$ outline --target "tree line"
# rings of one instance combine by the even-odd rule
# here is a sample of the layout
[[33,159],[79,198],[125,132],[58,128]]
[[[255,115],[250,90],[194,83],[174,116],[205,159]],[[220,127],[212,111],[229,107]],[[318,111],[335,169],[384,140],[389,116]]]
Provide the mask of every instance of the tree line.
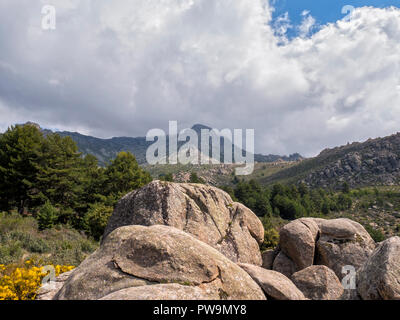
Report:
[[260,217],[280,217],[286,220],[293,220],[303,217],[312,216],[327,215],[331,212],[335,212],[350,209],[352,205],[352,199],[349,194],[350,192],[348,185],[344,184],[341,192],[330,192],[321,188],[317,189],[310,189],[304,183],[297,185],[288,185],[276,184],[271,187],[264,187],[254,180],[247,182],[238,182],[235,187],[223,187],[223,189],[229,193],[234,200],[244,204]]
[[16,209],[21,215],[31,215],[37,219],[41,229],[50,228],[57,224],[67,224],[79,230],[84,230],[90,235],[98,239],[101,235],[108,218],[112,211],[115,204],[123,195],[148,183],[152,180],[151,175],[140,168],[134,156],[128,152],[121,152],[105,167],[100,167],[97,158],[92,155],[83,156],[78,150],[76,143],[69,137],[62,137],[56,133],[45,134],[36,126],[31,124],[13,126],[0,136],[0,211],[9,212]]

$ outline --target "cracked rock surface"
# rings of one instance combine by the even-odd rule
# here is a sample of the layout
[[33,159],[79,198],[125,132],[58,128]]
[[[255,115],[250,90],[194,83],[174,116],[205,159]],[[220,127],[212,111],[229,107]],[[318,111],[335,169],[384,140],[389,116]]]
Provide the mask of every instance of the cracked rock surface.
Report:
[[363,300],[400,300],[400,237],[396,236],[388,239],[380,244],[379,245],[358,272],[357,276],[358,282],[358,291]]
[[270,270],[265,269],[257,266],[246,264],[239,264],[239,266],[245,270],[260,286],[264,291],[268,298],[276,300],[306,300],[304,295],[296,286],[291,280],[284,275],[278,272]]
[[342,273],[344,266],[353,266],[356,270],[360,268],[372,253],[376,245],[374,241],[368,233],[360,224],[349,219],[338,219],[328,220],[317,218],[302,218],[291,222],[283,227],[280,232],[280,241],[279,246],[282,250],[275,259],[273,269],[283,273],[290,278],[293,273],[297,272],[313,265],[324,265],[333,270],[340,281],[346,275]]
[[294,283],[304,294],[308,298],[314,300],[339,300],[344,293],[344,289],[341,283],[336,275],[332,270],[325,266],[319,265],[314,265],[297,272],[293,275],[291,279]]
[[235,203],[227,193],[217,188],[199,184],[184,184],[154,181],[146,186],[127,195],[119,201],[112,216],[109,221],[104,234],[103,240],[116,228],[129,225],[141,225],[145,226],[158,225],[164,225],[171,226],[189,233],[201,241],[206,243],[219,251],[234,262],[247,263],[262,266],[262,260],[259,246],[264,238],[264,229],[259,219],[251,210],[239,203]]
[[187,233],[169,226],[157,225],[148,227],[136,225],[122,227],[115,230],[104,240],[100,248],[73,271],[65,284],[53,299],[60,300],[131,299],[211,299],[256,300],[265,299],[265,295],[255,281],[242,269],[215,249]]

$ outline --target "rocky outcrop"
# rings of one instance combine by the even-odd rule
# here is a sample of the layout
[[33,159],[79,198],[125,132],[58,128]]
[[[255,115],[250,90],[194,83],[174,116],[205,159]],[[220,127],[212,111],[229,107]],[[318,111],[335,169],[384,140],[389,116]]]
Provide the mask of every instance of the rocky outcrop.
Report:
[[276,250],[267,250],[263,252],[262,253],[262,267],[266,269],[272,270],[273,268],[273,264],[276,257],[279,252]]
[[353,266],[356,270],[361,267],[371,254],[374,249],[376,244],[366,230],[358,223],[348,219],[325,220],[319,219],[316,221],[320,228],[320,237],[316,244],[317,246],[316,264],[324,265],[335,271],[336,274],[341,280],[344,276],[343,272],[343,267],[348,266]]
[[[261,222],[249,209],[238,203],[234,203],[227,193],[209,186],[190,184],[167,183],[155,181],[143,188],[127,195],[118,204],[106,230],[99,249],[89,257],[76,269],[57,278],[54,286],[43,286],[37,296],[38,300],[204,300],[262,300],[267,298],[277,300],[400,299],[400,237],[394,237],[382,243],[377,247],[367,231],[359,224],[348,219],[327,220],[316,218],[304,218],[292,221],[280,230],[280,242],[277,248],[260,253],[259,245],[263,240],[264,232]],[[357,291],[341,283],[344,266],[352,266],[357,272]]]
[[169,226],[157,225],[148,227],[135,225],[122,227],[115,230],[105,238],[99,249],[82,263],[71,275],[54,299],[63,300],[84,300],[107,299],[132,299],[157,298],[168,299],[231,299],[236,300],[247,299],[251,300],[266,299],[260,288],[244,270],[209,245],[180,230]]
[[124,300],[122,301],[131,300],[208,300],[212,298],[216,300],[220,299],[219,295],[215,295],[214,297],[198,287],[176,284],[160,284],[154,285],[136,287],[132,287],[120,290],[112,293],[100,299],[101,300]]
[[390,185],[397,184],[400,177],[400,133],[383,138],[371,139],[363,143],[355,143],[337,148],[324,150],[319,156],[313,159],[315,171],[311,169],[304,180],[309,185],[315,187],[329,187],[340,188],[345,180],[351,187],[370,185]]
[[315,239],[316,241],[318,227],[313,220],[309,220],[307,224],[301,220],[296,220],[284,226],[280,232],[280,245],[282,252],[286,254],[295,264],[295,270],[298,271],[312,265],[314,261],[315,249]]
[[306,297],[312,300],[339,300],[342,296],[344,292],[344,288],[338,278],[332,270],[325,266],[319,266],[315,265],[306,268],[300,271],[293,274],[291,279],[296,286],[301,290]]
[[63,286],[74,270],[72,270],[61,274],[53,281],[47,283],[41,287],[37,293],[35,300],[52,300],[56,294]]
[[294,273],[313,265],[324,265],[333,270],[340,280],[346,275],[342,273],[344,267],[350,265],[356,269],[360,268],[370,255],[375,247],[375,243],[369,234],[360,224],[348,219],[342,219],[328,220],[316,218],[302,218],[291,222],[281,229],[279,246],[282,250],[275,259],[273,265],[273,269],[282,273],[289,277]]
[[273,263],[273,266],[272,270],[276,271],[290,278],[292,274],[296,272],[296,266],[294,262],[282,252],[279,252],[276,257]]
[[379,245],[365,263],[360,269],[357,274],[357,290],[363,300],[400,300],[400,237],[392,237]]
[[245,270],[260,286],[264,291],[267,297],[277,300],[305,300],[304,294],[295,286],[291,280],[282,274],[278,272],[270,270],[265,269],[257,266],[246,264],[239,264],[239,266]]
[[104,239],[114,230],[122,226],[133,225],[149,226],[154,225],[168,225],[184,231],[191,234],[201,241],[208,244],[219,251],[234,262],[249,263],[262,266],[262,260],[259,247],[264,237],[264,230],[261,222],[253,212],[239,203],[235,203],[227,193],[217,188],[198,184],[182,184],[154,181],[143,188],[129,194],[120,200],[108,224],[104,234]]

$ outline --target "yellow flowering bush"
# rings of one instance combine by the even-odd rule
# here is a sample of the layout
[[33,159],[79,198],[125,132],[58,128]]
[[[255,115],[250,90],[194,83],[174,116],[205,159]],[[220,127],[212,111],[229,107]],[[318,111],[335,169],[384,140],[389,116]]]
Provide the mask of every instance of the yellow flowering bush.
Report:
[[[12,265],[6,266],[0,264],[0,300],[34,300],[38,290],[41,287],[43,278],[49,273],[44,271],[42,266],[38,266],[34,261],[28,260],[21,266]],[[68,266],[52,265],[54,268],[56,276],[74,269],[74,266]]]

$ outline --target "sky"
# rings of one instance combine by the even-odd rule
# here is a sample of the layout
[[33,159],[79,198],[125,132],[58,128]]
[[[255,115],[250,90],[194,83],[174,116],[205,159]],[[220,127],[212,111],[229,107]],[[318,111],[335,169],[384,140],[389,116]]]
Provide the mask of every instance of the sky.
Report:
[[322,26],[328,23],[332,23],[347,17],[349,13],[350,6],[355,8],[359,7],[370,6],[377,8],[385,8],[391,6],[400,6],[400,0],[327,0],[323,1],[307,0],[275,0],[271,2],[274,9],[272,17],[275,21],[287,13],[289,18],[290,18],[292,27],[288,31],[289,38],[292,38],[299,35],[300,30],[299,29],[304,19],[310,16],[315,19],[315,25],[311,32],[314,33],[319,30],[318,26]]
[[[155,128],[167,129],[169,120],[177,120],[181,129],[200,123],[216,128],[230,128],[255,129],[256,152],[266,154],[289,154],[298,152],[305,156],[314,156],[326,148],[400,132],[400,1],[278,0],[50,0],[1,0],[0,8],[0,131],[13,124],[34,121],[44,127],[73,131],[104,138],[116,136],[144,136],[148,130]],[[42,26],[42,7],[48,3],[56,8],[56,29],[48,30]],[[342,11],[344,6],[352,10]]]

